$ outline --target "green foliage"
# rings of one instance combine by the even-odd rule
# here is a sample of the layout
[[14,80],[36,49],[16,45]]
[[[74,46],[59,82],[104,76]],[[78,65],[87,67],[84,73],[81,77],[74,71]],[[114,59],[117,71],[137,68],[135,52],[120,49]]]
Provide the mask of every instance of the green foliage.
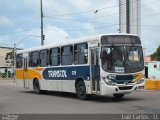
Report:
[[13,67],[13,61],[12,63],[13,57],[13,52],[8,52],[10,53],[6,53],[5,59],[7,64],[8,63],[10,63]]
[[14,53],[10,52],[6,54],[5,60],[12,59],[13,58],[13,54]]
[[159,46],[156,51],[155,53],[154,51],[154,53],[150,55],[152,61],[160,61],[160,46]]
[[157,49],[157,55],[160,56],[160,45]]

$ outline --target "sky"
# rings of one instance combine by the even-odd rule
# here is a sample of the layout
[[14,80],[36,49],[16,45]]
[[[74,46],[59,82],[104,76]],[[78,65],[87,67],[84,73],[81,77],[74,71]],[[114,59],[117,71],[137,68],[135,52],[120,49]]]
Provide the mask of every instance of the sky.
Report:
[[[44,44],[52,44],[68,40],[86,36],[90,35],[99,34],[118,33],[119,25],[119,0],[43,0],[44,25],[44,29],[45,39]],[[40,30],[40,0],[0,0],[0,46],[7,47],[13,47],[14,44],[16,44],[16,47],[23,48],[27,48],[41,45]],[[147,55],[151,54],[156,51],[157,48],[160,44],[160,0],[141,0],[141,39],[145,54]],[[99,12],[95,13],[96,9]]]

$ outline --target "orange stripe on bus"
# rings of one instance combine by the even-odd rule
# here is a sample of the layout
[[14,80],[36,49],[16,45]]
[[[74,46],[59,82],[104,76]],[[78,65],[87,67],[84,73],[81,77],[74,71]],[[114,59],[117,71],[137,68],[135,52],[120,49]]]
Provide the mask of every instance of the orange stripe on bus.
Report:
[[37,80],[42,80],[42,76],[41,73],[38,72],[38,71],[31,69],[27,69],[29,70],[25,71],[21,69],[20,70],[16,70],[16,79],[19,80],[27,79],[28,80],[33,80],[35,78],[39,79]]
[[36,68],[33,70],[42,71],[45,69],[43,68]]

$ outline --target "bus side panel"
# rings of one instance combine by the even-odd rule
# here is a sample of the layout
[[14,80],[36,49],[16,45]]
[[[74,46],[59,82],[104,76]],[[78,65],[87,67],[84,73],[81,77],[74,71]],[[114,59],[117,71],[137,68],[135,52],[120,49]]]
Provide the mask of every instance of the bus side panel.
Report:
[[58,80],[41,80],[40,82],[39,80],[41,90],[45,90],[58,91],[58,86],[57,86],[58,84]]
[[[76,93],[75,82],[75,80],[61,80],[62,90],[62,91],[67,92],[69,92]],[[88,81],[84,80],[86,88],[86,92],[87,94],[91,94],[90,81]]]
[[16,85],[19,87],[24,88],[23,74],[23,70],[21,69],[17,69],[16,72]]
[[60,81],[61,83],[62,91],[66,92],[70,92],[75,93],[76,89],[75,91],[75,80],[62,80]]

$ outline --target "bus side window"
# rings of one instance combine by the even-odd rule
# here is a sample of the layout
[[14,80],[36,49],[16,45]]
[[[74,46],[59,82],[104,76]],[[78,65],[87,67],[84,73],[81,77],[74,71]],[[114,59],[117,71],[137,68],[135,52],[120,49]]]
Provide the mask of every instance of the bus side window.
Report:
[[41,50],[40,53],[40,66],[43,67],[48,66],[48,50],[46,48],[45,50]]
[[61,64],[64,65],[72,65],[73,61],[73,46],[71,45],[67,46],[65,46],[61,48]]
[[16,68],[22,68],[22,54],[17,54],[16,59]]
[[56,66],[60,65],[60,48],[52,48],[50,51],[50,65],[52,66]]
[[31,52],[31,59],[30,57],[31,61],[31,67],[38,67],[39,63],[39,52],[37,51],[33,52]]
[[79,44],[75,45],[74,50],[74,63],[77,64],[87,64],[88,60],[88,48],[87,43],[81,43],[83,44]]
[[79,53],[77,49],[77,45],[74,45],[74,64],[78,64],[79,63],[78,59],[79,57]]

